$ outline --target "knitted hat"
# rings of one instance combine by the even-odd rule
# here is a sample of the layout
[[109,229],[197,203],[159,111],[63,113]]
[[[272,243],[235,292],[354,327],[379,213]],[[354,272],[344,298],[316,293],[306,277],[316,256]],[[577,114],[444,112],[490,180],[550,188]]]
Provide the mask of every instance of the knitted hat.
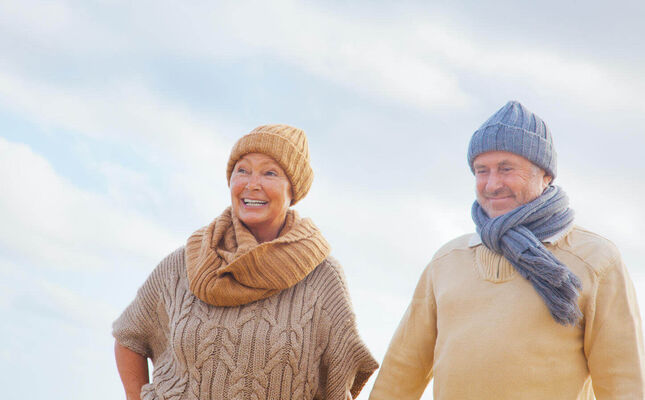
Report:
[[250,153],[261,153],[272,157],[284,170],[290,182],[293,196],[291,204],[295,204],[306,195],[310,188],[313,180],[313,171],[309,162],[309,152],[307,138],[303,130],[283,124],[261,125],[238,140],[232,148],[227,167],[227,182],[229,182],[236,162],[244,155]]
[[468,152],[468,162],[472,171],[474,172],[473,163],[476,156],[489,151],[507,151],[522,156],[546,171],[552,178],[556,178],[557,168],[557,158],[549,128],[541,118],[530,111],[517,101],[510,101],[486,121],[479,129],[475,131],[470,141]]

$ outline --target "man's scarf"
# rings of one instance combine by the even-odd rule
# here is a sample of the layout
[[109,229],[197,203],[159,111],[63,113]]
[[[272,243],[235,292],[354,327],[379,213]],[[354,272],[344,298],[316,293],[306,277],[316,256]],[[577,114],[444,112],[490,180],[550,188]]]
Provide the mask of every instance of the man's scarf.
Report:
[[580,279],[545,248],[541,241],[570,226],[574,218],[574,212],[568,206],[568,197],[560,187],[550,185],[538,198],[507,213],[490,219],[476,200],[472,207],[472,217],[483,242],[486,247],[504,256],[524,278],[528,280],[543,299],[555,320],[562,325],[575,325],[582,316],[577,301],[581,287]]

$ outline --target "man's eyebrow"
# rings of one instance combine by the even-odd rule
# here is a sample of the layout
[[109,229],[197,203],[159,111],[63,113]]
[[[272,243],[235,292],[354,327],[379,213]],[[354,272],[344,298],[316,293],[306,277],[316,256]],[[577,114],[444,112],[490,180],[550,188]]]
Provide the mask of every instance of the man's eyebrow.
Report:
[[[516,164],[511,160],[509,160],[505,159],[494,165],[499,167],[502,166],[513,166]],[[481,168],[486,168],[488,167],[484,164],[482,164],[475,162],[473,163],[473,167],[474,169]]]

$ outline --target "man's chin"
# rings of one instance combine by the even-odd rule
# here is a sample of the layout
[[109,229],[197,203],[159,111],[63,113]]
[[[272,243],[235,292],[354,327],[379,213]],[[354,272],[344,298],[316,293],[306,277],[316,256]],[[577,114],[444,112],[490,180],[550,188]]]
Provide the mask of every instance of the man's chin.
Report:
[[496,208],[488,207],[484,207],[484,210],[489,217],[490,218],[494,218],[505,214],[513,210],[516,207],[494,207]]

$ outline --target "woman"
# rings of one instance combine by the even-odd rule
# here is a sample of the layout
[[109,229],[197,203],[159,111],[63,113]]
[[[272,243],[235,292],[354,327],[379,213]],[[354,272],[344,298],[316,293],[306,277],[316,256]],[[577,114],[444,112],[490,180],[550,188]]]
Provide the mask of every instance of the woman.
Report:
[[[139,290],[136,298],[113,324],[117,365],[128,399],[349,399],[357,395],[377,365],[358,335],[341,266],[329,256],[330,246],[310,219],[302,219],[290,208],[307,194],[313,179],[306,136],[302,130],[285,125],[266,125],[257,128],[234,144],[228,163],[227,172],[232,205],[207,226],[195,232],[183,247],[172,253],[161,262]],[[148,383],[147,357],[151,359],[154,367],[152,382]]]

